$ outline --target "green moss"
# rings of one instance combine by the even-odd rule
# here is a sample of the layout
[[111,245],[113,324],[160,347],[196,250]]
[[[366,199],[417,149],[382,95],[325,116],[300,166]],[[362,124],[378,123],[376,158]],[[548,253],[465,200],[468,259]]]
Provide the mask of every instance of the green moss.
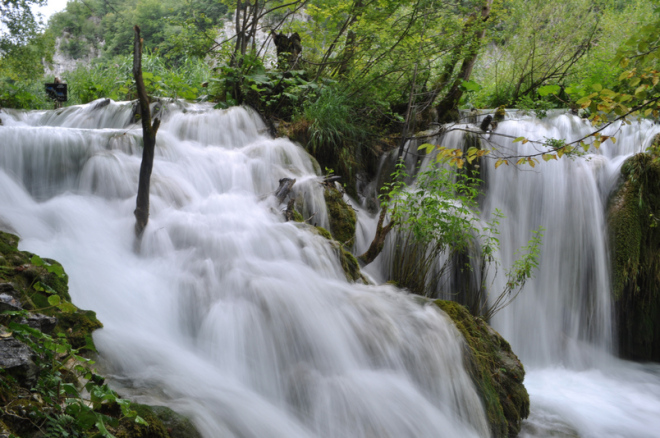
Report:
[[132,419],[127,418],[123,418],[120,422],[114,435],[118,438],[169,438],[170,436],[166,428],[160,419],[154,413],[150,406],[131,403],[131,409],[136,411],[138,415],[148,423],[148,426],[137,423]]
[[355,235],[356,221],[356,212],[344,201],[342,193],[334,187],[326,186],[324,191],[324,195],[327,207],[330,224],[330,230],[334,238],[341,243],[346,244],[353,241]]
[[619,187],[612,196],[609,203],[609,227],[612,252],[612,289],[615,306],[620,354],[627,359],[660,361],[660,165],[656,156],[640,153],[626,160],[621,169],[622,180]]
[[295,209],[293,209],[293,220],[296,222],[304,222],[304,218],[303,218],[302,214]]
[[[166,407],[158,406],[153,406],[131,403],[130,408],[138,413],[136,414],[147,422],[148,426],[137,423],[132,419],[126,418],[121,419],[118,426],[114,430],[114,435],[118,438],[202,438],[190,420],[186,418]],[[113,406],[109,413],[116,417],[120,411],[118,406]]]
[[342,266],[348,280],[354,282],[364,280],[363,276],[362,276],[359,264],[355,256],[341,247],[340,250],[341,250],[340,259]]
[[63,313],[58,316],[58,323],[55,330],[65,334],[70,344],[75,348],[81,348],[85,346],[91,349],[95,349],[92,337],[92,332],[97,329],[103,326],[96,317],[95,311],[82,311],[80,310],[74,313]]
[[191,421],[187,418],[166,407],[158,406],[149,406],[149,407],[166,428],[171,438],[201,438],[201,434],[197,430]]
[[316,233],[329,240],[333,240],[332,236],[330,232],[324,228],[319,226],[314,227],[314,228],[316,231]]
[[19,238],[14,235],[0,231],[0,253],[8,255],[9,254],[14,253],[18,251],[18,244]]
[[512,351],[510,345],[482,319],[473,317],[465,307],[457,303],[449,301],[438,300],[433,302],[444,311],[452,320],[465,339],[468,348],[465,353],[465,357],[469,372],[482,398],[493,437],[514,437],[519,433],[522,421],[529,415],[529,396],[522,383],[524,378],[524,368]]
[[325,228],[317,226],[310,229],[315,233],[330,241],[337,252],[338,257],[347,279],[348,280],[354,282],[361,282],[367,284],[370,282],[362,275],[359,263],[353,254],[346,250],[340,242],[335,241],[330,233]]
[[505,119],[506,113],[504,105],[500,106],[494,113],[494,120],[497,122],[503,121]]

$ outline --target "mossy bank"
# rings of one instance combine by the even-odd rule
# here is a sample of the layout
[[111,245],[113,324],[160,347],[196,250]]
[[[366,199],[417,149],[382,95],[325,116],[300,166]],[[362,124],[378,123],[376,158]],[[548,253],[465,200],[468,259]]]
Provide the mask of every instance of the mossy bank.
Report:
[[196,438],[200,436],[190,421],[167,408],[133,404],[120,398],[91,367],[95,349],[91,333],[102,326],[94,312],[79,309],[71,304],[68,289],[68,277],[59,263],[18,249],[19,237],[0,231],[0,437],[40,438],[45,437],[88,437],[147,438]]
[[620,356],[629,359],[647,361],[660,361],[660,165],[655,157],[650,154],[640,153],[628,159],[622,166],[620,184],[610,199],[608,213],[613,268],[612,281]]

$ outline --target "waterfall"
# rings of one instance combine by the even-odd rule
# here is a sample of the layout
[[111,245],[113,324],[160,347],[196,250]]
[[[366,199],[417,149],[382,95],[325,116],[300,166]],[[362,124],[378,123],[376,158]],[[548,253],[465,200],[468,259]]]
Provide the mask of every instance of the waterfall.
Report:
[[[634,153],[643,152],[660,130],[660,126],[645,119],[629,124],[615,123],[603,131],[603,135],[616,137],[616,144],[606,140],[597,151],[593,148],[581,156],[540,162],[534,168],[528,165],[495,167],[495,160],[483,160],[481,171],[486,192],[482,208],[482,217],[487,221],[498,208],[505,216],[499,227],[501,247],[497,255],[500,265],[497,275],[486,280],[490,287],[491,299],[504,289],[507,280],[504,272],[516,259],[516,251],[532,237],[531,232],[541,226],[545,229],[539,262],[540,268],[512,303],[495,315],[491,323],[510,343],[528,371],[524,383],[530,393],[531,413],[520,434],[524,437],[656,437],[660,428],[660,365],[625,362],[616,358],[606,211],[608,199],[617,184],[622,163]],[[463,148],[467,130],[482,136],[482,146],[508,156],[530,155],[545,150],[537,142],[513,142],[518,136],[542,142],[548,139],[564,139],[567,143],[587,136],[594,130],[587,120],[560,112],[550,113],[548,117],[540,119],[512,111],[494,132],[482,133],[476,125],[448,125],[433,142],[449,148]],[[388,255],[384,253],[374,275],[387,279]],[[416,157],[409,158],[407,165],[410,174],[416,164]],[[415,155],[416,145],[413,141],[408,151]],[[420,161],[422,168],[431,162],[428,158]]]
[[463,366],[462,339],[453,325],[435,306],[423,306],[393,286],[368,286],[347,283],[333,247],[306,226],[285,221],[273,194],[281,177],[297,178],[296,186],[319,225],[328,226],[322,189],[310,158],[300,147],[284,139],[270,139],[258,117],[241,107],[219,112],[204,104],[166,104],[156,111],[163,121],[158,134],[151,188],[151,216],[138,254],[134,251],[133,214],[141,154],[141,128],[130,123],[132,104],[100,101],[55,111],[0,111],[0,224],[21,236],[21,248],[60,261],[68,272],[71,297],[78,307],[94,310],[104,325],[93,337],[118,392],[152,404],[165,404],[191,417],[204,437],[303,437],[354,438],[488,437],[488,427],[479,396]]

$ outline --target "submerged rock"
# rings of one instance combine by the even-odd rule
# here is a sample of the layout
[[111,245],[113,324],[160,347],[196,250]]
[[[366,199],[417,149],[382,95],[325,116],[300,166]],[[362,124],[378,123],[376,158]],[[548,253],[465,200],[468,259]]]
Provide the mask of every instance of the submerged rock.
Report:
[[613,283],[613,297],[615,308],[619,346],[619,353],[623,358],[645,361],[660,361],[660,165],[651,154],[640,153],[628,159],[622,166],[620,185],[610,198],[608,213],[609,230],[612,249]]
[[471,315],[465,307],[457,303],[449,301],[438,300],[433,302],[450,317],[466,341],[465,360],[468,371],[482,399],[493,437],[515,437],[520,431],[523,419],[528,418],[530,411],[529,396],[523,382],[525,373],[523,365],[511,349],[509,343],[482,319]]

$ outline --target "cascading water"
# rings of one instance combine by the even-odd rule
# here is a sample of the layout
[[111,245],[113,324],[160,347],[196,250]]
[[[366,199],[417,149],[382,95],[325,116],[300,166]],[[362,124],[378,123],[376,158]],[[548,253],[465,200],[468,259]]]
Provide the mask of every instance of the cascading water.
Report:
[[394,287],[348,284],[330,243],[309,231],[309,227],[285,222],[272,195],[281,177],[297,178],[296,189],[304,192],[306,206],[320,225],[328,225],[323,196],[311,161],[302,149],[285,139],[273,139],[261,134],[262,122],[242,108],[216,112],[206,105],[167,104],[158,111],[164,121],[159,131],[152,179],[151,216],[138,254],[134,253],[133,213],[141,155],[138,125],[125,126],[131,115],[130,103],[98,102],[59,111],[0,112],[0,224],[22,236],[21,248],[61,261],[70,276],[70,293],[78,307],[95,310],[105,327],[95,333],[95,341],[123,392],[141,396],[144,401],[167,404],[191,417],[205,437],[339,437],[487,437],[488,427],[478,394],[463,368],[461,339],[452,324],[433,306],[422,306]]
[[[641,365],[619,360],[614,355],[613,311],[611,304],[610,264],[605,213],[609,196],[617,183],[622,162],[632,154],[644,151],[660,128],[647,120],[628,125],[614,124],[602,133],[616,138],[616,144],[605,141],[598,151],[581,157],[540,163],[533,168],[527,165],[519,167],[505,166],[495,169],[493,160],[485,160],[482,170],[486,191],[482,214],[487,221],[498,208],[506,217],[499,226],[501,247],[498,256],[501,266],[497,275],[487,281],[493,294],[504,290],[506,279],[502,268],[510,267],[516,258],[515,251],[532,238],[531,231],[541,226],[545,228],[538,272],[511,304],[495,315],[492,324],[508,341],[527,369],[525,384],[530,394],[531,414],[522,429],[522,437],[607,437],[648,438],[660,436],[660,366],[656,364]],[[587,121],[575,116],[556,113],[542,120],[513,113],[492,133],[484,134],[474,125],[446,125],[447,132],[436,141],[449,149],[463,147],[467,130],[482,136],[483,147],[497,149],[501,155],[516,156],[533,154],[544,150],[536,143],[512,142],[518,136],[542,142],[546,139],[563,139],[570,142],[588,135],[593,129]],[[386,279],[387,257],[382,258],[379,273]],[[414,168],[415,157],[407,167]]]

